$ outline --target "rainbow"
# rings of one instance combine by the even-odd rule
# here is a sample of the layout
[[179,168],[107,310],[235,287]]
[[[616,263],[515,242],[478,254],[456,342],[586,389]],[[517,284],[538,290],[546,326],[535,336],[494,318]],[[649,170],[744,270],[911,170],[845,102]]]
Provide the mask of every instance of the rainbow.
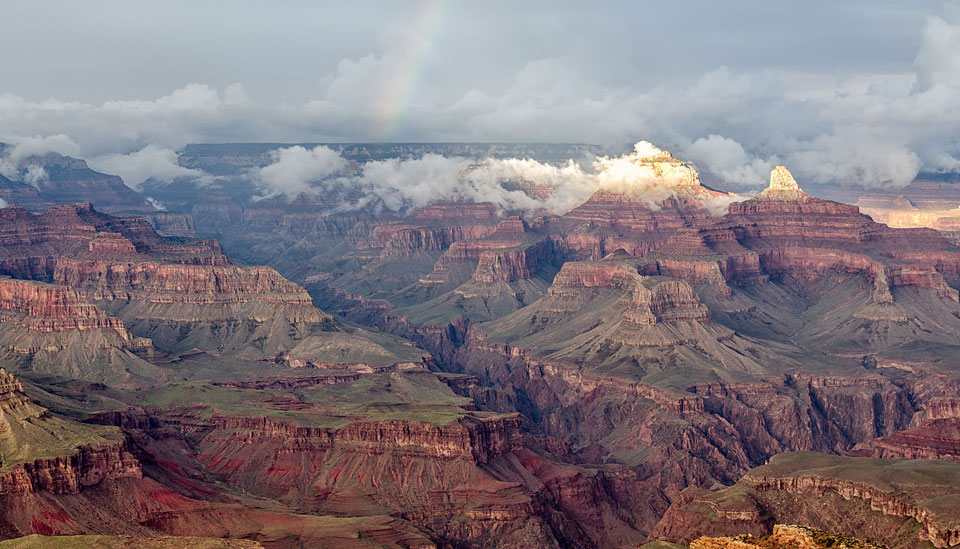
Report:
[[413,103],[424,84],[424,77],[426,62],[432,48],[432,40],[440,26],[447,4],[446,0],[424,0],[417,5],[414,16],[409,27],[404,34],[405,38],[399,50],[399,60],[395,66],[390,68],[389,75],[374,108],[375,133],[379,141],[391,141],[406,123]]

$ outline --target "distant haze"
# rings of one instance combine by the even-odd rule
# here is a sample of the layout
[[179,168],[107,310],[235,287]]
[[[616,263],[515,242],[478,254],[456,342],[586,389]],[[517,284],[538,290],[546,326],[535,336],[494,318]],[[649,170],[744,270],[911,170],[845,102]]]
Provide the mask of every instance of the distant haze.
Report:
[[600,144],[612,153],[625,152],[636,140],[649,140],[728,182],[761,185],[771,165],[787,164],[801,182],[904,186],[920,171],[960,171],[960,6],[941,2],[599,2],[307,2],[87,0],[83,2],[5,1],[0,45],[5,53],[0,88],[0,140],[16,145],[5,154],[34,154],[47,150],[90,158],[94,168],[135,173],[137,178],[191,175],[176,166],[174,151],[191,142],[283,141],[443,141],[576,142]]

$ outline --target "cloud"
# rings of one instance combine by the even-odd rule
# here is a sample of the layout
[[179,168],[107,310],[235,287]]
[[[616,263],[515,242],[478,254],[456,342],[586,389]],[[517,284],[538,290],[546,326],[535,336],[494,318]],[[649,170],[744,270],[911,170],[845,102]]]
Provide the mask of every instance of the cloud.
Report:
[[43,182],[48,181],[49,177],[44,167],[36,165],[31,165],[27,167],[25,172],[21,174],[21,179],[25,182],[38,189],[40,188]]
[[776,159],[766,160],[750,156],[739,142],[716,134],[712,134],[705,138],[700,138],[684,149],[683,155],[727,182],[751,185],[764,185],[770,172],[777,163]]
[[25,169],[21,166],[21,159],[37,156],[44,156],[50,153],[56,153],[64,155],[79,155],[80,146],[67,136],[63,134],[57,134],[49,136],[24,136],[7,134],[0,138],[0,142],[5,143],[8,147],[0,151],[0,174],[11,179],[23,180],[36,187],[41,182],[47,179],[47,175],[43,168],[38,166],[30,166]]
[[[492,84],[479,77],[460,80],[438,74],[457,62],[436,42],[413,31],[383,40],[379,50],[345,56],[329,70],[313,69],[321,84],[313,99],[284,103],[261,101],[238,83],[220,88],[195,82],[153,99],[112,100],[97,104],[55,99],[34,102],[12,94],[0,95],[0,128],[22,142],[21,150],[56,146],[59,153],[88,157],[100,169],[119,173],[133,186],[145,177],[169,178],[187,174],[174,164],[171,153],[192,142],[349,142],[377,140],[438,141],[508,141],[586,142],[604,145],[611,154],[622,152],[627,144],[646,139],[664,146],[728,183],[761,185],[770,166],[786,162],[800,181],[888,186],[907,184],[921,170],[958,170],[960,155],[960,19],[946,15],[914,19],[918,20],[915,61],[874,72],[844,74],[776,68],[736,70],[736,63],[682,72],[683,77],[646,80],[633,69],[678,61],[640,56],[631,62],[595,68],[572,53],[557,53],[546,47],[501,59],[512,73]],[[313,150],[290,151],[273,170],[258,175],[268,191],[286,195],[310,190],[302,182],[333,179],[340,168],[329,152]],[[428,159],[421,164],[373,165],[369,167],[384,195],[416,202],[423,187],[414,174],[447,180],[465,161]],[[544,178],[576,179],[572,171],[548,175],[549,168],[537,167]],[[474,182],[481,187],[443,190],[448,193],[474,193],[486,183]],[[485,168],[490,172],[522,169],[504,164]],[[403,180],[409,191],[398,190],[392,180]],[[8,159],[0,174],[17,169]],[[503,195],[502,201],[523,201],[519,196]],[[912,29],[896,27],[897,36],[905,36]],[[606,80],[590,76],[614,74]]]
[[12,146],[7,153],[7,158],[16,161],[26,157],[37,156],[43,156],[51,152],[66,155],[78,155],[80,151],[80,146],[65,134],[57,134],[48,136],[42,136],[38,135],[32,136],[6,135],[2,137],[0,141]]
[[816,183],[857,183],[869,186],[902,186],[908,184],[915,178],[921,167],[920,158],[901,139],[860,129],[848,129],[833,135],[822,135],[810,141],[798,144],[797,149],[787,155],[787,164],[794,167]]
[[949,86],[955,88],[960,86],[960,26],[953,24],[938,16],[930,16],[927,20],[923,33],[924,40],[923,45],[915,61],[917,72],[916,90],[925,91],[937,85]]
[[167,209],[163,203],[151,197],[148,196],[144,199],[157,210],[161,211],[165,211]]
[[263,122],[261,107],[252,102],[241,84],[233,84],[220,91],[204,84],[189,84],[164,96],[151,100],[111,100],[98,105],[54,99],[35,102],[8,93],[0,95],[0,125],[3,129],[0,140],[20,145],[24,152],[31,147],[42,150],[46,148],[71,156],[93,157],[129,153],[150,146],[177,150],[189,142],[230,141],[240,135],[263,135],[267,138],[277,137],[266,129],[282,118],[282,125],[293,125],[294,114],[281,107],[271,108],[273,122]]
[[203,179],[208,176],[202,171],[183,167],[178,165],[176,152],[172,150],[153,145],[149,145],[138,151],[128,154],[113,154],[92,158],[88,162],[91,168],[106,173],[119,175],[127,185],[139,191],[143,182],[149,179],[168,182],[180,177],[190,177],[196,179]]
[[347,162],[336,152],[325,146],[320,146],[310,149],[298,146],[278,150],[273,153],[273,163],[257,171],[255,176],[265,187],[264,197],[283,195],[291,199],[303,193],[311,194],[320,192],[321,186],[329,177],[346,168]]
[[[263,196],[285,196],[288,200],[304,195],[329,199],[333,208],[352,209],[373,205],[399,212],[441,201],[493,202],[509,210],[539,211],[544,210],[562,214],[579,205],[599,190],[612,191],[647,201],[655,209],[665,199],[685,192],[684,188],[699,185],[699,176],[691,165],[661,156],[663,151],[646,141],[636,143],[633,152],[618,156],[601,156],[587,163],[587,169],[572,160],[558,165],[517,158],[478,160],[427,154],[420,158],[371,161],[362,165],[358,173],[344,174],[348,164],[335,151],[323,146],[310,150],[297,146],[274,152],[274,163],[252,173],[253,179],[261,185]],[[706,207],[719,211],[735,199],[731,197],[703,198]]]

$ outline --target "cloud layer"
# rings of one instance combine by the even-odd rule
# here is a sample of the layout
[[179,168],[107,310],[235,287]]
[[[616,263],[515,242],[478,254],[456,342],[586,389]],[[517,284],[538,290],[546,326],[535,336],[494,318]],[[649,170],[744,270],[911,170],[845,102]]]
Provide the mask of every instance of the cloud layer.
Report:
[[[546,211],[562,214],[577,206],[599,190],[613,191],[647,201],[651,207],[657,208],[662,201],[700,183],[696,170],[688,164],[674,161],[661,162],[658,156],[662,151],[648,142],[637,142],[632,153],[616,156],[603,156],[593,159],[586,168],[573,161],[557,166],[528,159],[485,159],[479,162],[471,159],[428,154],[416,159],[390,159],[365,163],[357,171],[334,151],[323,145],[309,150],[299,146],[278,150],[273,156],[273,163],[249,174],[260,187],[264,198],[282,196],[290,200],[302,195],[326,199],[336,204],[332,209],[352,209],[369,206],[404,212],[439,201],[494,202],[509,210]],[[705,207],[718,211],[723,210],[734,198],[704,196]]]
[[[281,142],[399,140],[422,141],[511,141],[588,142],[607,146],[611,153],[622,152],[626,144],[647,138],[725,181],[746,186],[762,186],[770,166],[788,164],[800,181],[881,186],[907,184],[920,170],[960,170],[960,17],[931,14],[916,32],[916,59],[898,72],[859,72],[838,77],[829,73],[788,71],[776,68],[737,70],[722,66],[685,80],[641,81],[623,75],[636,67],[607,65],[593,69],[567,52],[559,55],[529,47],[526,60],[503,63],[514,71],[499,87],[444,79],[429,67],[451,62],[434,43],[411,32],[383,36],[378,51],[340,60],[330,71],[316,74],[320,85],[313,99],[292,103],[259,100],[240,83],[217,87],[196,82],[152,100],[115,100],[93,103],[56,99],[32,101],[10,93],[0,95],[0,140],[14,145],[0,166],[0,173],[9,173],[18,157],[48,150],[90,158],[94,168],[121,174],[132,187],[149,177],[164,179],[195,174],[176,165],[173,152],[191,142],[274,141]],[[426,179],[463,167],[455,160],[424,159],[422,165],[403,165]],[[284,153],[311,173],[333,161],[323,151],[289,150]],[[400,167],[376,164],[383,185],[398,185]],[[270,186],[295,192],[300,179],[277,173]],[[540,166],[544,178],[565,177],[562,166],[555,175]]]

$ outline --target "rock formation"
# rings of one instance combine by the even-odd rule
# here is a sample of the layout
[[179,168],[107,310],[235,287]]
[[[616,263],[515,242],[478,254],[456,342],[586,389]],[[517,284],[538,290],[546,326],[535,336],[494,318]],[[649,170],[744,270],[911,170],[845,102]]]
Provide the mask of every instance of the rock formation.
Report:
[[10,374],[0,367],[0,497],[44,491],[54,494],[76,494],[84,486],[95,485],[103,480],[127,477],[138,478],[141,474],[140,464],[129,452],[122,434],[115,428],[84,425],[51,415],[47,410],[35,404],[24,394],[22,385]]
[[[69,204],[79,202],[95,202],[102,211],[112,212],[125,211],[154,211],[155,209],[146,202],[143,196],[126,186],[120,177],[97,172],[89,168],[84,160],[61,155],[57,153],[49,153],[43,156],[26,157],[20,160],[18,168],[23,172],[33,171],[33,183],[38,195],[44,202],[56,204]],[[11,196],[9,204],[36,209],[40,205],[36,201],[15,196]]]
[[[753,536],[768,531],[768,521],[802,523],[817,528],[882,543],[887,547],[913,547],[926,540],[936,547],[949,547],[960,543],[960,533],[955,512],[958,497],[956,480],[959,470],[956,464],[932,461],[884,460],[831,456],[807,453],[777,455],[769,464],[752,470],[734,486],[713,492],[695,491],[677,500],[654,530],[654,537],[676,541],[696,539],[703,532],[752,531]],[[919,529],[903,528],[906,521],[917,521]]]
[[843,547],[853,549],[882,549],[883,546],[861,540],[795,525],[788,525],[776,524],[770,536],[759,536],[743,535],[719,538],[715,537],[702,537],[692,541],[689,549],[771,549],[785,547],[801,549],[825,549],[833,547]]

